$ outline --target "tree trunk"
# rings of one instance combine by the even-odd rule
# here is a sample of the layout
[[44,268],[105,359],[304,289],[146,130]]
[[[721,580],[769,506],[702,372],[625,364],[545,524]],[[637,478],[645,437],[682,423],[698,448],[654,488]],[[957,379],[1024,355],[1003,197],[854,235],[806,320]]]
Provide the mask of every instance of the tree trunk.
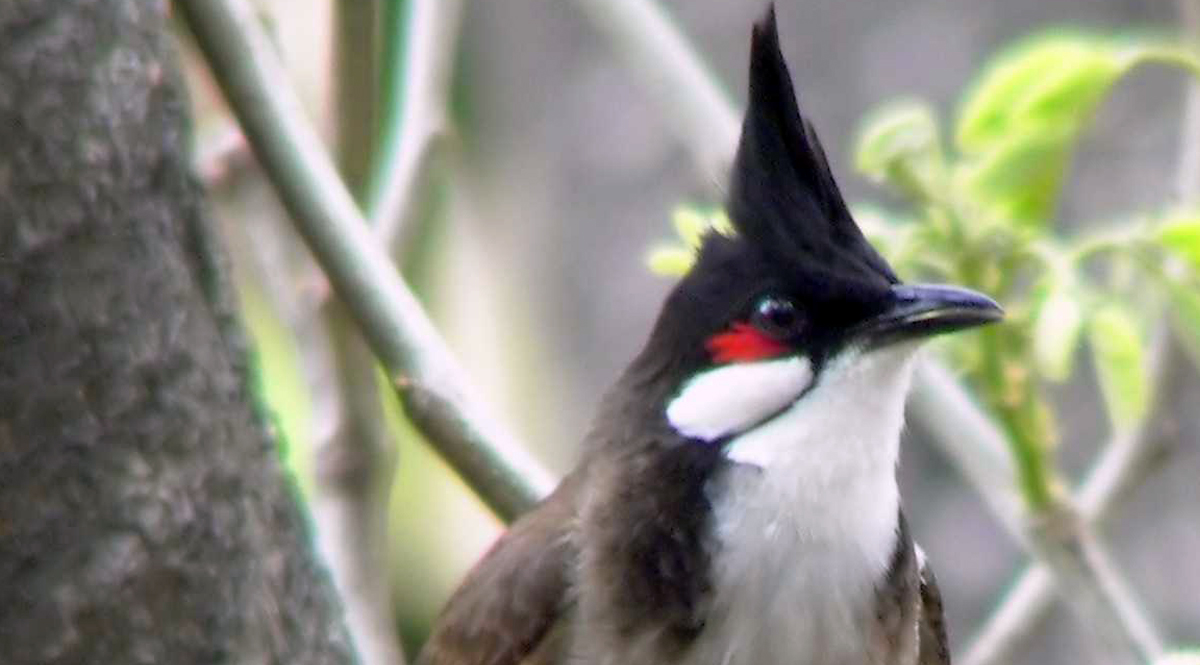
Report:
[[317,562],[291,486],[281,470],[263,414],[256,406],[236,307],[201,194],[189,172],[187,110],[166,27],[167,3],[157,0],[3,0],[0,4],[0,663],[347,663],[353,661],[337,602]]

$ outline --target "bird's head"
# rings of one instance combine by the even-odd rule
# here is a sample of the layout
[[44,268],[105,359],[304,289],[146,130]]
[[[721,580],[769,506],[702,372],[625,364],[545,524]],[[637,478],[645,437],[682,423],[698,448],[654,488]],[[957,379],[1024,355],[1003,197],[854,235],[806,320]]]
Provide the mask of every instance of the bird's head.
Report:
[[[920,339],[997,320],[1002,316],[999,306],[986,296],[959,287],[902,284],[886,261],[866,241],[845,204],[813,128],[801,114],[779,45],[773,9],[754,28],[750,61],[749,100],[726,203],[733,233],[708,232],[704,237],[694,264],[666,300],[649,342],[626,376],[654,394],[645,396],[676,431],[688,438],[725,441],[761,424],[802,399],[833,372],[846,372],[846,365],[874,364],[879,372],[908,372],[909,363],[880,363],[880,357],[910,358]],[[907,389],[907,376],[897,390]]]

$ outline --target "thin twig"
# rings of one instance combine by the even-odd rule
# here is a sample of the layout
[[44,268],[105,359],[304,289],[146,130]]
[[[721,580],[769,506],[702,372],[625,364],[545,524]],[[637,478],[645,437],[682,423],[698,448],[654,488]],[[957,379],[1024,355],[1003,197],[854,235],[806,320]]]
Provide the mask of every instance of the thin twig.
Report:
[[379,133],[380,92],[378,86],[380,63],[381,0],[335,0],[333,7],[334,16],[331,105],[336,120],[334,141],[337,166],[345,183],[360,204],[364,199]]
[[[372,356],[366,355],[369,385],[353,384],[354,373],[346,372],[345,348],[367,353],[360,339],[357,348],[340,344],[338,325],[348,325],[346,315],[332,316],[329,311],[340,304],[323,296],[328,285],[298,240],[275,218],[256,216],[244,223],[230,224],[230,232],[241,239],[232,245],[246,255],[241,264],[253,264],[256,281],[270,297],[271,305],[293,332],[302,373],[312,398],[313,426],[310,434],[315,465],[315,487],[310,503],[316,527],[317,547],[332,576],[346,611],[346,622],[363,665],[400,665],[405,661],[396,634],[388,578],[387,537],[388,515],[386,508],[395,456],[384,420],[366,418],[380,401]],[[365,453],[361,448],[374,445],[383,447]]]
[[[241,240],[230,245],[242,255],[240,264],[254,267],[252,279],[268,294],[271,305],[293,333],[301,370],[312,400],[313,426],[308,434],[315,468],[313,491],[309,503],[316,526],[314,538],[345,608],[347,626],[363,665],[404,665],[404,655],[397,636],[389,578],[388,506],[395,451],[381,406],[374,360],[337,300],[328,297],[328,283],[298,239],[273,215],[258,215],[229,226],[229,232]],[[200,153],[198,170],[209,188],[232,183],[234,170],[252,162],[248,146],[235,122],[225,121],[216,140],[210,139]],[[357,123],[339,116],[339,145],[343,152],[357,154],[369,149],[374,135],[369,119],[372,91],[340,90],[343,115],[358,115]],[[350,73],[335,78],[343,86],[352,87],[361,73],[372,88],[367,58],[356,33],[373,30],[369,3],[354,0],[344,3],[357,21],[339,14],[339,36],[344,45],[346,33],[356,36],[354,58],[337,60],[339,68]]]
[[1010,662],[1013,650],[1028,636],[1055,599],[1053,574],[1048,566],[1042,563],[1038,563],[1025,569],[1010,591],[1006,594],[1000,606],[990,614],[984,626],[977,634],[961,660],[966,665],[979,665],[1005,663]]
[[389,551],[389,507],[397,451],[382,408],[374,358],[341,301],[333,299],[322,308],[337,367],[336,388],[339,413],[337,429],[316,447],[316,491],[311,502],[319,545],[345,606],[347,623],[363,665],[402,665],[405,661],[394,618]]
[[422,208],[415,199],[428,189],[424,181],[437,146],[445,141],[451,125],[447,111],[463,6],[462,0],[410,0],[408,37],[404,69],[394,65],[390,77],[402,76],[403,102],[398,117],[385,125],[380,154],[370,185],[368,208],[380,239],[397,256],[404,255],[400,248],[407,245],[412,216]]
[[695,162],[715,189],[723,190],[740,131],[740,116],[715,78],[664,9],[653,0],[575,0],[626,63],[630,72],[643,79],[644,86],[682,145],[691,150]]
[[[368,227],[306,117],[282,69],[245,0],[180,0],[178,5],[254,149],[299,230],[387,372],[410,417],[441,453],[498,515],[509,520],[529,508],[552,487],[552,476],[542,469],[508,431],[500,426],[467,389],[464,372]],[[425,406],[439,407],[426,412]]]
[[[320,320],[312,324],[325,328],[329,346],[324,348],[300,347],[301,355],[330,354],[335,370],[330,385],[313,387],[314,397],[324,396],[336,424],[328,436],[314,441],[315,491],[310,503],[317,526],[317,542],[345,608],[347,623],[362,665],[403,665],[405,658],[397,632],[390,585],[389,508],[397,451],[382,405],[374,358],[342,302],[332,297],[320,309]],[[376,77],[379,55],[375,43],[380,8],[374,0],[341,0],[335,4],[335,97],[337,101],[337,144],[341,172],[357,193],[362,191],[376,137]],[[308,261],[312,274],[319,275],[319,270]]]
[[[1018,633],[1032,626],[1025,622],[1025,611],[1041,611],[1048,608],[1055,586],[1084,620],[1084,625],[1113,649],[1139,656],[1156,654],[1162,647],[1155,630],[1140,610],[1118,570],[1103,564],[1110,556],[1091,534],[1085,517],[1076,516],[1071,503],[1060,501],[1056,512],[1027,519],[1015,489],[1014,473],[1002,434],[989,421],[978,419],[977,407],[952,397],[962,391],[946,387],[954,379],[943,369],[930,363],[922,368],[910,402],[911,409],[943,414],[940,418],[925,418],[921,424],[933,440],[957,465],[1012,534],[1038,557],[1039,563],[1018,581],[1002,607],[990,617],[989,623],[964,660],[970,664],[1003,662],[999,660],[974,660],[1006,651]],[[955,437],[976,443],[977,450],[969,451],[954,443]]]
[[1081,517],[1070,502],[1063,500],[1054,512],[1040,514],[1030,523],[1029,536],[1032,552],[1054,572],[1055,590],[1074,612],[1098,649],[1112,657],[1121,658],[1130,663],[1142,663],[1152,660],[1163,652],[1163,643],[1157,629],[1132,592],[1132,587],[1117,568],[1112,565],[1109,553],[1096,538],[1090,526]]
[[220,187],[242,168],[251,162],[249,150],[241,131],[234,123],[229,122],[227,126],[223,125],[205,137],[199,147],[193,160],[194,167],[202,182],[210,189]]

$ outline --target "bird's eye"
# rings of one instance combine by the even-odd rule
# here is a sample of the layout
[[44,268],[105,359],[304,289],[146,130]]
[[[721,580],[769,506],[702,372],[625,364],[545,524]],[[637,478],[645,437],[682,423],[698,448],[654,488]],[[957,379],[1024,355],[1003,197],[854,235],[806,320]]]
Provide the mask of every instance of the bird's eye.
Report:
[[777,296],[765,296],[756,303],[751,318],[751,323],[761,331],[777,339],[793,337],[801,331],[804,325],[803,317],[791,301]]

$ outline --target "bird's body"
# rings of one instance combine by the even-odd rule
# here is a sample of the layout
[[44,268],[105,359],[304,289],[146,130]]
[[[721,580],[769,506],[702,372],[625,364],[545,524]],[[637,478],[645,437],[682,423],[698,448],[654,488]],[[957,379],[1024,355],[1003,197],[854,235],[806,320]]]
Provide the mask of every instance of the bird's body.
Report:
[[[616,664],[740,665],[801,662],[816,665],[906,665],[918,662],[917,617],[920,610],[917,558],[901,514],[895,474],[904,403],[916,348],[910,344],[876,353],[863,363],[851,353],[823,371],[821,384],[765,424],[727,443],[722,456],[706,460],[708,449],[675,448],[679,457],[634,452],[639,457],[689,469],[686,473],[628,463],[629,457],[610,458],[608,446],[588,465],[597,487],[626,488],[631,500],[613,502],[610,492],[599,491],[583,505],[577,541],[583,543],[578,571],[580,586],[610,591],[578,598],[578,609],[591,633],[574,636],[573,654],[581,663]],[[670,483],[682,496],[644,490],[632,491],[643,483]],[[646,533],[625,531],[631,511],[644,511],[637,523]],[[699,514],[708,521],[686,529]],[[732,384],[732,394],[749,388]]]
[[[461,588],[442,620],[442,631],[472,627],[476,632],[435,634],[421,661],[429,665],[754,665],[780,663],[819,665],[940,665],[948,663],[940,602],[903,519],[895,477],[903,403],[915,352],[912,346],[883,352],[871,362],[827,369],[827,391],[777,417],[775,426],[730,444],[729,450],[746,461],[710,454],[712,450],[674,447],[675,457],[649,451],[663,442],[651,436],[636,445],[592,438],[588,458],[542,507],[518,521]],[[526,625],[533,647],[511,649],[521,656],[483,658],[481,645],[506,642],[512,624]],[[822,419],[820,413],[847,413],[828,401],[847,394],[860,395],[858,418]],[[619,413],[633,408],[610,400],[605,407]],[[505,621],[524,609],[526,621]],[[841,381],[857,383],[848,393]],[[922,625],[931,636],[920,642]],[[676,492],[657,492],[668,483]]]
[[996,320],[1000,309],[984,296],[952,287],[904,286],[863,238],[841,199],[815,135],[799,113],[770,12],[754,29],[749,107],[726,205],[736,235],[706,234],[695,265],[667,299],[649,342],[605,398],[585,443],[584,458],[553,494],[502,536],[450,600],[418,662],[427,665],[949,665],[941,603],[935,582],[905,523],[895,476],[906,395],[920,338]]

